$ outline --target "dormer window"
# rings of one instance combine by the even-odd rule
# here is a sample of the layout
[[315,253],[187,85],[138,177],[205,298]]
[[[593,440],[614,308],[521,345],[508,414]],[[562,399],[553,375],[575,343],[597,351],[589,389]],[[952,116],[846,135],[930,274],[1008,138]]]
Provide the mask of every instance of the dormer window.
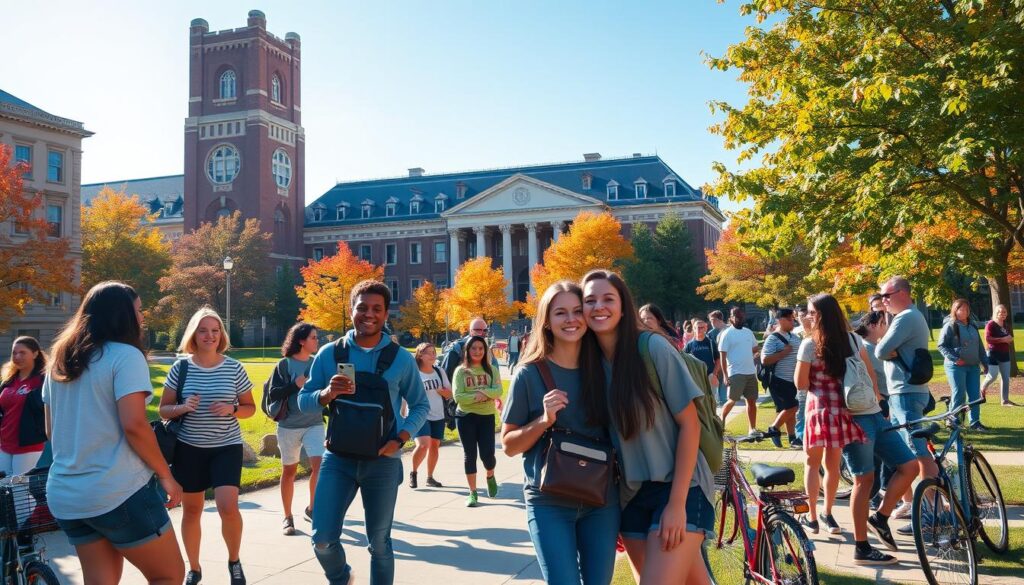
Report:
[[421,201],[417,200],[412,200],[410,203],[410,214],[419,214],[421,211]]
[[618,200],[619,194],[619,184],[615,180],[611,180],[607,185],[606,193],[608,201],[613,201]]
[[348,213],[349,205],[345,203],[336,206],[336,220],[346,220]]
[[590,190],[592,186],[592,180],[593,176],[589,173],[583,173],[581,177],[582,187],[583,190]]
[[326,209],[322,207],[313,207],[313,221],[318,222],[324,221],[325,217]]
[[647,197],[648,189],[647,191],[648,184],[646,180],[641,178],[634,182],[635,188],[635,197],[638,199],[642,199]]
[[460,181],[456,184],[456,199],[463,199],[466,194],[467,188],[466,184]]
[[672,197],[677,196],[677,180],[675,176],[671,175],[665,178],[663,182],[664,188],[664,192],[665,196]]
[[392,217],[396,215],[397,205],[398,200],[394,197],[390,197],[386,202],[385,209],[386,217]]
[[371,217],[371,206],[364,204],[361,209],[361,219],[367,219]]

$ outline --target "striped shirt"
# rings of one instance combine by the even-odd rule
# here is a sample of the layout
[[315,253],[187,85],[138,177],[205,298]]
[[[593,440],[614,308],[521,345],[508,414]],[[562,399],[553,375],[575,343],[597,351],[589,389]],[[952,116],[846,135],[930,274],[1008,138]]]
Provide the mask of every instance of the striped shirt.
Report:
[[789,334],[779,331],[773,333],[766,337],[763,345],[762,354],[765,357],[784,351],[785,345],[779,338],[779,336],[786,337],[792,349],[790,353],[778,361],[775,366],[774,375],[786,381],[793,382],[798,351],[801,343],[801,338],[791,332]]
[[[207,448],[227,446],[242,443],[238,419],[233,416],[217,416],[210,411],[211,404],[219,402],[235,405],[238,401],[238,396],[252,390],[253,386],[241,364],[235,359],[226,356],[219,365],[209,368],[200,367],[190,358],[186,361],[188,370],[183,391],[180,399],[183,403],[190,396],[197,393],[200,397],[200,403],[196,411],[185,415],[177,438],[191,446]],[[177,368],[172,366],[164,386],[173,391],[177,389]]]

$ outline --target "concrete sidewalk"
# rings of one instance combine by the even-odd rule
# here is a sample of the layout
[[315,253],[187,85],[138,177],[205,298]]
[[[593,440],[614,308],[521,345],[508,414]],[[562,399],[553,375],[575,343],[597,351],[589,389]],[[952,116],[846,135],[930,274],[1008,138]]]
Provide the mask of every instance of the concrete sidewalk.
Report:
[[[804,452],[796,450],[758,450],[741,448],[739,451],[741,458],[751,462],[772,463],[803,463],[805,459]],[[1024,451],[983,451],[984,458],[993,466],[1024,465]]]

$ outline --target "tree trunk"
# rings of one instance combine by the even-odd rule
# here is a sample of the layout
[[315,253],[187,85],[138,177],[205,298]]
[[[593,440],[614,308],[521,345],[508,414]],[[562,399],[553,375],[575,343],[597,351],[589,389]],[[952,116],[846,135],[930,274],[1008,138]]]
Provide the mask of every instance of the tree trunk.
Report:
[[[992,313],[994,317],[996,307],[1001,304],[1007,306],[1009,328],[1012,333],[1013,327],[1013,310],[1010,297],[1010,286],[1008,282],[1007,271],[1007,263],[1005,258],[1004,261],[996,264],[999,268],[997,273],[987,278],[990,289],[990,294],[992,305]],[[1014,343],[1011,341],[1010,347],[1011,363],[1011,376],[1016,376],[1020,375],[1019,367],[1017,362]]]

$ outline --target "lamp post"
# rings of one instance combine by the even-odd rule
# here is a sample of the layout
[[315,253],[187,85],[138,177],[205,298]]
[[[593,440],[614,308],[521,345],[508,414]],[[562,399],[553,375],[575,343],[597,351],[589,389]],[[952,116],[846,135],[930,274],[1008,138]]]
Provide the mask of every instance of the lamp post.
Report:
[[230,338],[231,313],[230,294],[231,289],[230,284],[230,275],[234,264],[232,258],[229,256],[224,258],[223,263],[223,267],[226,273],[226,330],[225,334]]

